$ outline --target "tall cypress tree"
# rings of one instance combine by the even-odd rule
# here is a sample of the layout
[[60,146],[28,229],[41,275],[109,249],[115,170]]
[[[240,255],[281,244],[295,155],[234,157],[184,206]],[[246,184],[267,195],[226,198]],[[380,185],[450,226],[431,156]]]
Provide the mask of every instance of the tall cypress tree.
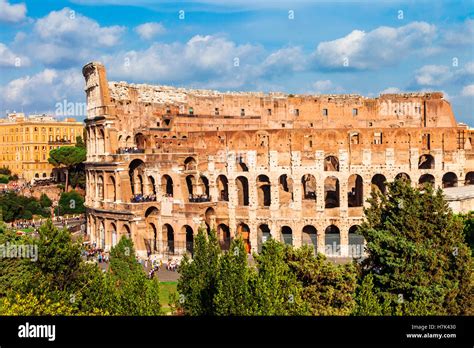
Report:
[[393,314],[473,314],[473,297],[472,290],[473,264],[470,250],[464,241],[462,222],[454,216],[443,197],[441,190],[434,191],[431,186],[426,186],[421,189],[411,187],[409,183],[404,181],[396,181],[387,185],[387,194],[373,193],[369,201],[371,206],[365,210],[366,220],[359,230],[367,242],[368,258],[363,262],[362,271],[363,277],[369,274],[373,276],[374,289],[377,293],[382,303],[390,302]]

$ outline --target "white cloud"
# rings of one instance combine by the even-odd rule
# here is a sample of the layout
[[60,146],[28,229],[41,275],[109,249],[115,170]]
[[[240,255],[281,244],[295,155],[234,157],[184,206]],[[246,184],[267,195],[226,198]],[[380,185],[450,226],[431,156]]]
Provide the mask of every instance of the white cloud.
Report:
[[166,32],[166,30],[164,26],[160,23],[154,22],[148,22],[135,27],[135,30],[142,39],[148,40],[153,39],[153,38]]
[[20,67],[29,66],[30,64],[30,60],[26,57],[15,53],[8,48],[5,44],[1,43],[0,44],[0,67]]
[[33,34],[27,38],[23,38],[23,41],[28,41],[27,50],[43,63],[48,66],[59,67],[68,67],[73,65],[82,64],[95,58],[105,50],[112,48],[119,43],[122,34],[126,28],[119,26],[101,27],[97,22],[76,12],[69,8],[64,8],[59,11],[52,11],[46,16],[38,20],[35,24]]
[[185,43],[176,42],[168,44],[162,43],[155,43],[145,50],[137,51],[133,50],[113,55],[109,55],[102,58],[109,71],[110,76],[115,79],[125,79],[137,81],[160,83],[180,83],[184,82],[188,85],[199,82],[202,87],[211,88],[234,88],[242,85],[262,72],[254,65],[258,62],[257,58],[261,53],[261,47],[246,44],[240,45],[219,36],[206,36],[196,35]]
[[463,96],[470,97],[474,97],[474,84],[469,85],[465,86],[464,86],[461,92],[462,97]]
[[0,0],[0,22],[7,22],[14,23],[22,21],[26,16],[27,9],[25,3],[14,4],[10,4],[5,0]]
[[84,79],[81,73],[76,69],[72,69],[60,71],[53,69],[45,69],[33,75],[28,75],[11,81],[5,85],[0,87],[0,100],[4,109],[18,110],[19,107],[33,107],[38,111],[54,110],[56,103],[61,102],[65,99],[71,101],[83,101],[85,98],[83,89],[84,85]]
[[453,71],[448,66],[440,65],[426,65],[418,69],[415,73],[415,81],[418,85],[423,86],[437,86],[441,85],[453,77]]
[[307,59],[304,53],[300,47],[293,46],[280,49],[270,54],[265,60],[262,65],[262,69],[264,69],[267,74],[275,75],[278,73],[285,73],[303,71],[307,66]]
[[436,27],[425,22],[413,22],[404,26],[396,28],[383,26],[366,33],[366,32],[358,30],[354,30],[346,36],[332,41],[328,41],[319,43],[314,54],[315,60],[319,68],[328,69],[341,69],[345,68],[365,70],[370,69],[374,69],[384,66],[394,65],[404,58],[414,53],[425,53],[430,46],[436,35]]
[[464,23],[453,30],[447,30],[443,35],[443,40],[444,40],[443,44],[447,46],[455,46],[474,45],[474,19],[466,19]]
[[474,74],[474,61],[472,61],[460,66],[436,65],[426,65],[415,71],[414,80],[414,86],[441,86],[450,83],[462,84],[471,81]]
[[344,89],[341,87],[336,85],[330,80],[319,80],[314,83],[313,82],[313,87],[314,93],[319,94],[343,93]]

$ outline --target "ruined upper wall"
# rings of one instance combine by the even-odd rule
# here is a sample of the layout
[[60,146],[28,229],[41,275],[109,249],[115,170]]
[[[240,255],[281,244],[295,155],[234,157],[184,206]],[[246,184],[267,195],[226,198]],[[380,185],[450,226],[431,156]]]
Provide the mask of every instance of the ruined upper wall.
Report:
[[[325,128],[420,127],[457,127],[450,103],[444,99],[441,92],[420,93],[383,94],[378,97],[370,98],[354,94],[332,95],[295,95],[280,93],[244,92],[221,92],[213,90],[189,89],[166,86],[141,84],[131,84],[124,82],[107,82],[105,67],[99,63],[90,63],[84,67],[83,72],[86,79],[86,88],[88,107],[88,118],[103,116],[116,120],[118,129],[153,127],[161,127],[165,122],[172,131],[234,130],[240,125],[252,124],[252,129],[259,128],[275,129],[282,128]],[[251,122],[247,119],[258,120]],[[165,120],[172,119],[172,123]]]

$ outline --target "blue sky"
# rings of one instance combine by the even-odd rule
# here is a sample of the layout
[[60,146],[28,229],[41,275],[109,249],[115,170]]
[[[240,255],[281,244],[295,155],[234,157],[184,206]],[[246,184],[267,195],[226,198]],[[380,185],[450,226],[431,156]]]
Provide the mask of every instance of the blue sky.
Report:
[[282,91],[289,93],[356,93],[368,96],[376,96],[384,92],[440,90],[452,104],[458,121],[474,125],[474,1],[344,1],[276,0],[272,1],[246,0],[155,1],[149,0],[54,0],[28,1],[0,0],[0,114],[10,111],[41,112],[56,112],[58,102],[84,103],[82,66],[90,61],[101,61],[106,65],[109,80],[113,80],[226,90]]

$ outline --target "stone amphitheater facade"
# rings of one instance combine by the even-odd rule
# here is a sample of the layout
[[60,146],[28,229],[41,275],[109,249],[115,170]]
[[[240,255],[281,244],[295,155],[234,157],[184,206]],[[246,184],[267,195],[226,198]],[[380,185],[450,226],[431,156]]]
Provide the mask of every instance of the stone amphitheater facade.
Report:
[[263,242],[270,237],[298,246],[309,243],[317,250],[335,257],[354,256],[364,242],[356,231],[363,218],[363,209],[372,189],[385,191],[385,182],[400,178],[409,179],[413,185],[430,182],[442,187],[474,185],[474,166],[473,133],[466,125],[457,124],[449,102],[443,99],[442,93],[387,94],[372,98],[355,95],[290,95],[279,93],[220,92],[107,81],[105,66],[99,63],[89,63],[83,69],[86,85],[88,115],[86,121],[88,155],[86,165],[87,189],[87,230],[92,242],[107,250],[124,235],[132,238],[139,255],[177,256],[192,252],[194,237],[200,227],[216,229],[222,249],[228,248],[230,239],[240,236],[244,241],[248,252],[258,252]]

